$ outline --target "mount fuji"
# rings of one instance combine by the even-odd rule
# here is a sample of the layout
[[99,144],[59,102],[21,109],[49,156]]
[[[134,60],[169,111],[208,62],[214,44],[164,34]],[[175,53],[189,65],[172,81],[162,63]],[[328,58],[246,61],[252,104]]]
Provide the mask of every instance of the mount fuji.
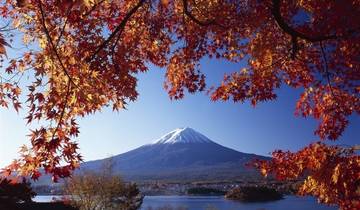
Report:
[[[153,143],[145,145],[133,150],[112,157],[113,169],[115,173],[119,173],[127,180],[133,181],[146,180],[167,180],[171,181],[182,180],[204,180],[245,179],[243,178],[251,179],[258,177],[258,173],[244,166],[253,159],[269,159],[268,157],[239,152],[216,143],[190,127],[176,129],[166,134]],[[80,170],[100,170],[106,159],[92,161],[86,162],[81,165]]]

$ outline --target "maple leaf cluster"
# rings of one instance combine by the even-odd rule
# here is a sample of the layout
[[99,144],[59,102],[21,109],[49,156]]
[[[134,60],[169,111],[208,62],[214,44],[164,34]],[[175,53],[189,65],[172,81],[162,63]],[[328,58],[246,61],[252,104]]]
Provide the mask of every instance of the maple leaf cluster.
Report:
[[[252,105],[277,98],[275,90],[284,85],[304,90],[296,105],[295,115],[314,118],[320,121],[315,133],[322,140],[337,140],[346,128],[349,115],[360,114],[360,61],[360,26],[357,20],[360,15],[360,4],[359,0],[329,1],[302,0],[298,1],[270,0],[259,1],[175,0],[121,0],[117,1],[97,0],[3,0],[0,9],[0,15],[11,24],[0,29],[0,46],[1,64],[6,65],[5,71],[0,73],[0,106],[6,107],[11,103],[16,111],[24,105],[28,106],[27,123],[39,126],[30,131],[30,145],[21,149],[21,157],[6,169],[7,172],[16,171],[36,179],[40,176],[39,168],[44,168],[45,172],[52,174],[55,181],[59,178],[69,176],[82,159],[75,138],[80,134],[76,119],[96,112],[107,106],[112,106],[114,110],[124,109],[128,102],[137,99],[137,74],[148,71],[149,64],[166,68],[164,87],[172,99],[182,99],[187,92],[208,91],[212,100],[232,100],[236,102],[250,101]],[[297,153],[274,152],[272,161],[256,165],[263,171],[275,173],[280,178],[296,178],[308,169],[309,173],[301,192],[318,196],[323,202],[339,204],[342,209],[356,208],[359,192],[359,173],[351,173],[359,167],[358,154],[349,152],[343,153],[340,148],[329,147],[324,144],[316,143]],[[224,78],[218,86],[206,87],[205,70],[201,68],[200,61],[206,57],[248,64]],[[17,43],[11,40],[13,29],[22,34],[21,46],[25,47],[20,56],[7,58],[6,47]],[[335,172],[326,171],[328,162],[337,173],[346,174],[344,179],[338,174],[336,183],[324,181],[322,175],[332,177]],[[304,153],[319,154],[322,161],[316,163],[316,158],[305,157]],[[329,191],[335,188],[339,190],[335,195]],[[26,101],[21,101],[21,95],[25,95]],[[28,88],[23,88],[25,82]],[[349,190],[355,190],[353,195]]]
[[360,178],[360,156],[356,152],[354,148],[344,148],[337,146],[329,146],[321,142],[316,142],[295,153],[278,150],[272,153],[273,161],[267,161],[257,160],[253,163],[256,167],[261,169],[261,173],[265,176],[273,173],[278,180],[288,180],[300,177],[307,177],[299,190],[299,195],[306,195],[310,194],[316,196],[320,202],[327,203],[337,204],[343,209],[359,209],[360,205],[360,190],[359,186]]

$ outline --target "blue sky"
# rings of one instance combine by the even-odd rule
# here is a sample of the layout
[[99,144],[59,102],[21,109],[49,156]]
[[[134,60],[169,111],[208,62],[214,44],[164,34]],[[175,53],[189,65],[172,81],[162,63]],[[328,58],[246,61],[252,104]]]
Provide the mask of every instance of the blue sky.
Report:
[[[228,147],[244,152],[267,155],[275,149],[289,149],[293,151],[301,148],[307,144],[318,139],[313,133],[317,125],[315,120],[295,117],[294,113],[296,101],[301,91],[284,87],[278,90],[278,100],[271,102],[263,103],[254,108],[247,103],[219,102],[211,102],[209,98],[205,93],[189,94],[181,101],[171,101],[163,88],[164,70],[152,66],[149,72],[139,76],[138,90],[140,94],[137,101],[128,105],[128,110],[124,110],[117,113],[106,108],[102,112],[79,120],[81,134],[78,139],[81,151],[87,161],[125,152],[145,144],[153,142],[164,134],[176,128],[189,126],[202,133],[214,141]],[[0,109],[0,167],[4,166],[17,156],[18,147],[28,142],[28,130],[23,119],[25,112],[17,114],[12,110]],[[224,73],[241,69],[241,64],[230,64],[225,62],[204,60],[201,67],[207,75],[209,85],[219,83]],[[338,143],[351,145],[359,142],[360,136],[360,116],[351,116],[351,123]]]

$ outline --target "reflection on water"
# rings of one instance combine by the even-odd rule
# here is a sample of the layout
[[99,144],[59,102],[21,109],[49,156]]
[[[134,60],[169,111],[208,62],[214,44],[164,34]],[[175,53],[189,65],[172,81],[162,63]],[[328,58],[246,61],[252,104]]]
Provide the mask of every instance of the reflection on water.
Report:
[[[318,204],[314,198],[310,197],[305,197],[287,196],[282,200],[274,201],[270,202],[254,203],[245,203],[227,200],[220,196],[145,196],[143,204],[141,210],[147,210],[150,206],[154,209],[165,206],[180,207],[185,207],[189,210],[199,210],[212,209],[210,208],[221,210],[335,210],[338,208],[324,205]],[[33,201],[40,202],[50,202],[53,198],[57,199],[61,197],[57,196],[37,196]]]

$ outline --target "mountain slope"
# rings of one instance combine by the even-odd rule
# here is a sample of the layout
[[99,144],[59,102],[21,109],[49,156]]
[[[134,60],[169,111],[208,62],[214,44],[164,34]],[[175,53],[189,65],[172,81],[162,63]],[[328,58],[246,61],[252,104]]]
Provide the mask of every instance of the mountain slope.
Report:
[[[267,159],[267,157],[244,153],[222,146],[210,140],[210,139],[191,128],[177,129],[163,136],[154,143],[143,146],[125,153],[112,157],[114,165],[114,171],[121,174],[128,180],[151,180],[158,179],[175,180],[184,179],[188,180],[219,179],[231,179],[236,178],[253,177],[256,173],[252,170],[248,169],[243,165],[255,158],[262,159]],[[84,163],[81,167],[84,170],[100,170],[102,164],[107,160],[97,160]]]

